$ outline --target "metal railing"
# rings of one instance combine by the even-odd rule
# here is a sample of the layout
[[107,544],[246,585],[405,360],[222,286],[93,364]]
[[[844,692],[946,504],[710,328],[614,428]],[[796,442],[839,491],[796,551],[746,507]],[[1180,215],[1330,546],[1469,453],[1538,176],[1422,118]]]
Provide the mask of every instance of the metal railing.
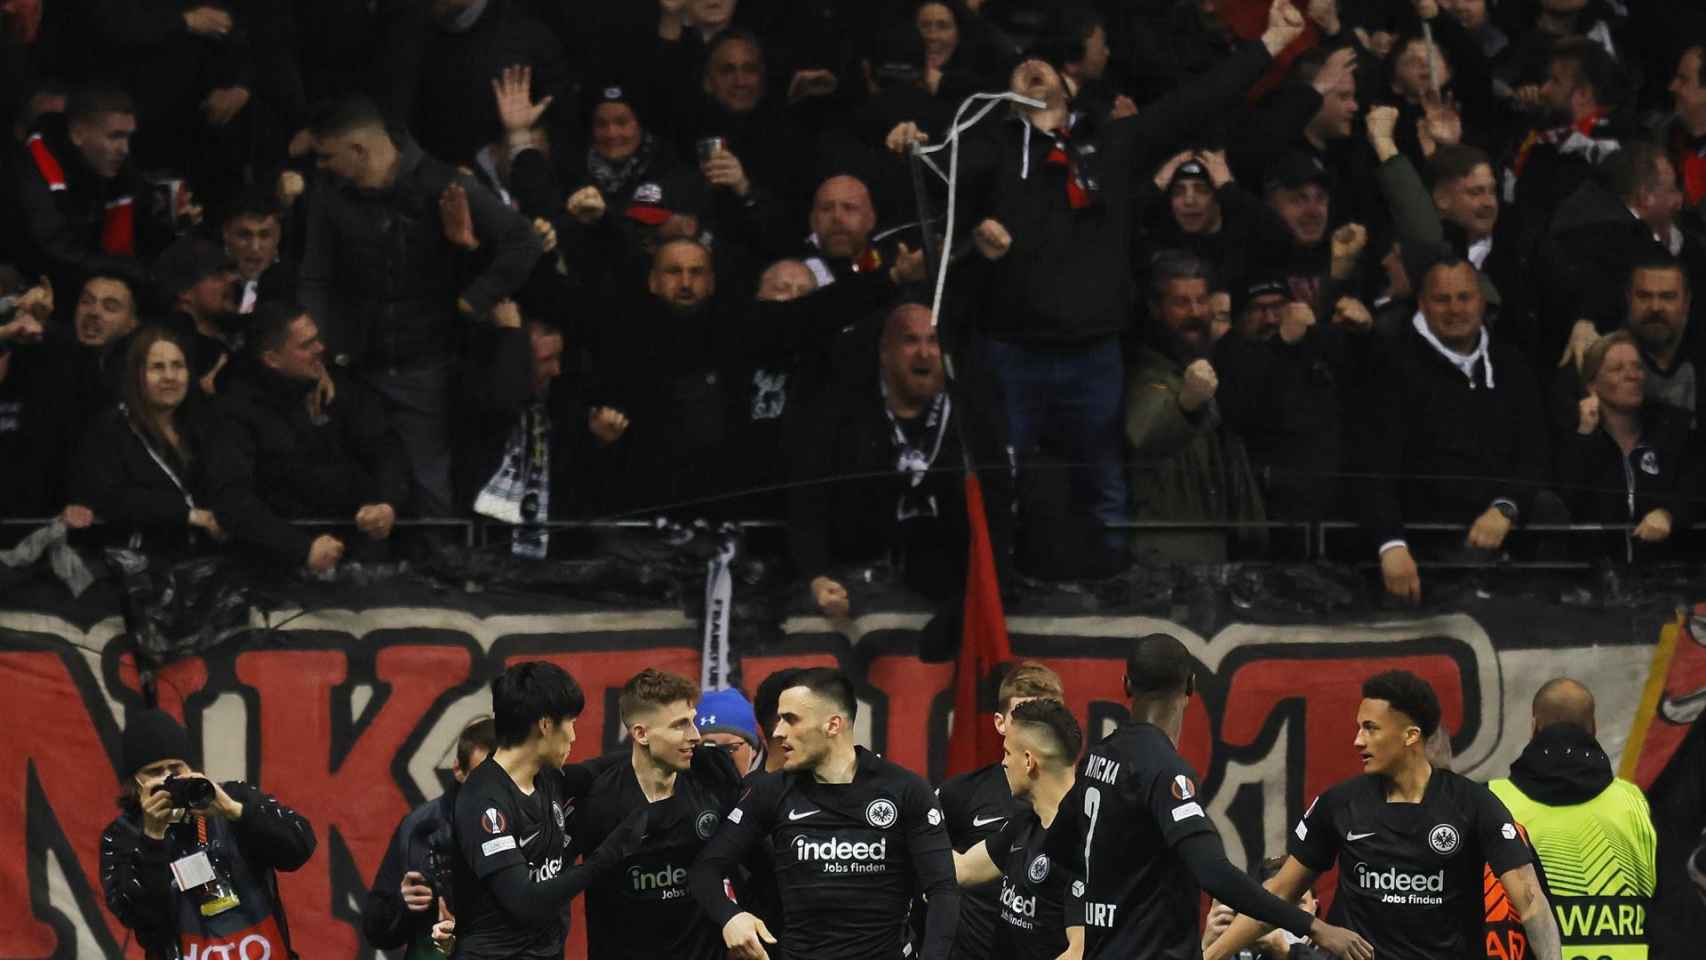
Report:
[[[1256,531],[1295,534],[1302,549],[1293,555],[1250,558],[1247,562],[1290,560],[1308,562],[1332,558],[1359,566],[1378,566],[1378,559],[1361,544],[1334,549],[1328,539],[1339,540],[1341,535],[1365,532],[1367,527],[1349,521],[1272,521],[1250,522],[1162,521],[1121,523],[1113,526],[1132,533],[1236,533]],[[447,532],[469,549],[492,547],[512,526],[501,522],[479,519],[408,519],[395,522],[396,530]],[[1590,562],[1578,560],[1513,560],[1502,555],[1481,560],[1416,558],[1420,567],[1439,569],[1478,569],[1483,568],[1579,570],[1591,568]],[[548,531],[630,533],[661,532],[667,528],[654,519],[553,521],[540,525]],[[1521,526],[1517,535],[1553,534],[1567,539],[1632,531],[1633,525],[1588,524],[1538,525]],[[1466,524],[1420,523],[1405,525],[1405,532],[1426,535],[1465,533],[1471,528]],[[734,527],[744,531],[785,529],[784,523],[774,520],[748,520],[707,525],[705,532]],[[354,523],[346,519],[311,519],[291,522],[296,527],[326,530],[354,530]],[[0,518],[0,531],[39,528],[55,518]],[[1696,535],[1706,532],[1706,522],[1681,528],[1673,536]]]

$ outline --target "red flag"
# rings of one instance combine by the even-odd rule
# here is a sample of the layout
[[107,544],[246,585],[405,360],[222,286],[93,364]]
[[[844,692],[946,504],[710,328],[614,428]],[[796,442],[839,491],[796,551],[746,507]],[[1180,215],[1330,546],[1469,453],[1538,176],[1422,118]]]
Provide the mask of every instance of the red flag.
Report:
[[997,665],[1012,658],[982,493],[976,470],[967,470],[965,480],[970,541],[960,649],[955,678],[954,721],[948,744],[947,776],[972,771],[1002,759],[1002,743],[991,722],[980,710],[978,692]]

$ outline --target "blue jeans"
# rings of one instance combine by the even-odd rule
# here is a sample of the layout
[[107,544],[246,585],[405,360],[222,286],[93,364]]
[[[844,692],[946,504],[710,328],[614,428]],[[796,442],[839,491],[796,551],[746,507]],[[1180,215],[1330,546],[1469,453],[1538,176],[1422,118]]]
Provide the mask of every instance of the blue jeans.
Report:
[[[1117,336],[1079,348],[1052,350],[1036,349],[982,337],[982,353],[989,372],[1000,386],[1011,443],[1021,466],[1046,438],[1046,445],[1072,463],[1071,484],[1073,506],[1105,525],[1127,521],[1130,517],[1123,462],[1123,364]],[[1122,531],[1109,531],[1109,545],[1120,545],[1127,535]]]

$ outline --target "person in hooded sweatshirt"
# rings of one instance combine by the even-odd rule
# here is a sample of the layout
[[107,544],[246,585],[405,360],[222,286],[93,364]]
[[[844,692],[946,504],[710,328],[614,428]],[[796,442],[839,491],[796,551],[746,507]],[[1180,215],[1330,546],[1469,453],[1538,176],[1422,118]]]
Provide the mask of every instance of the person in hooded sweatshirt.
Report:
[[1595,700],[1590,690],[1575,680],[1560,677],[1544,683],[1533,698],[1533,737],[1511,768],[1511,777],[1490,782],[1489,787],[1527,832],[1549,879],[1549,899],[1559,922],[1565,956],[1605,957],[1614,960],[1645,960],[1648,955],[1644,925],[1656,883],[1656,831],[1640,787],[1614,776],[1610,760],[1596,740]]

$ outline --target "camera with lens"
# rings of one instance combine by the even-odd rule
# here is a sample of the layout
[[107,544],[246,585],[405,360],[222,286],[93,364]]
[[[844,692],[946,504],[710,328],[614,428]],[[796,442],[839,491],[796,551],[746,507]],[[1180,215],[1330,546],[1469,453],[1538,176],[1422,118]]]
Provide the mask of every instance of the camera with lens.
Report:
[[197,809],[210,805],[215,800],[215,787],[211,780],[200,777],[183,778],[172,776],[165,779],[157,789],[168,793],[174,808]]

